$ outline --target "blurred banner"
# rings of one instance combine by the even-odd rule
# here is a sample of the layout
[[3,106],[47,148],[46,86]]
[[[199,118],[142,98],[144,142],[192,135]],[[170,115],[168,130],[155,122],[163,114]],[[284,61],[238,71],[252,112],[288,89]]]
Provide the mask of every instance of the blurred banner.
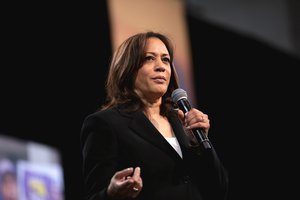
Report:
[[54,148],[46,145],[34,142],[22,140],[16,138],[0,135],[0,200],[64,200],[64,183],[63,170],[60,153]]

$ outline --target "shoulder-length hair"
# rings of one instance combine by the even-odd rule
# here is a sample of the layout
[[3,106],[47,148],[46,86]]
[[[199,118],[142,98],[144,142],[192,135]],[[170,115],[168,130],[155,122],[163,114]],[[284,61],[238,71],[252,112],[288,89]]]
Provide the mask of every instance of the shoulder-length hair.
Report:
[[175,69],[173,61],[174,57],[174,48],[172,43],[170,39],[166,36],[160,33],[156,32],[148,31],[150,32],[140,33],[136,34],[126,39],[117,49],[114,53],[110,65],[108,75],[106,82],[106,103],[102,106],[102,110],[117,106],[125,105],[126,109],[131,112],[144,109],[144,105],[139,96],[135,93],[134,89],[134,85],[135,81],[138,71],[142,66],[144,61],[145,52],[145,48],[147,39],[154,37],[160,39],[165,45],[167,49],[170,56],[171,73],[170,82],[167,91],[162,98],[161,114],[165,115],[168,110],[173,107],[173,103],[171,99],[171,94],[179,86],[178,80],[178,76]]

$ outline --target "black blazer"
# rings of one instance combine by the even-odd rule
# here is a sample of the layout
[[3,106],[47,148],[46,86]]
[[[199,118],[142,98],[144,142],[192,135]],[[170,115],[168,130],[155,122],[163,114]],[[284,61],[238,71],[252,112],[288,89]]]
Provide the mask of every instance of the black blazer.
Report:
[[86,117],[82,127],[81,140],[81,144],[83,156],[83,175],[86,192],[86,199],[93,200],[102,200],[107,199],[106,190],[111,178],[116,171],[131,167],[140,167],[143,181],[143,188],[136,200],[221,200],[226,199],[228,186],[228,179],[227,174],[214,150],[204,150],[200,148],[191,148],[189,145],[180,121],[175,112],[168,117],[182,150],[183,160],[178,154],[152,124],[142,112],[128,113],[118,108],[113,108],[108,110],[96,112]]

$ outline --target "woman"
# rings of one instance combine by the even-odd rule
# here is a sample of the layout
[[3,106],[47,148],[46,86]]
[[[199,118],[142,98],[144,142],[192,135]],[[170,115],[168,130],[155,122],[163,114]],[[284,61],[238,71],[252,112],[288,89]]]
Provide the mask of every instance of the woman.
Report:
[[86,190],[86,199],[90,200],[115,199],[168,200],[192,200],[225,199],[227,194],[228,181],[226,172],[213,149],[202,149],[189,130],[196,128],[202,128],[207,136],[210,127],[208,115],[194,108],[185,114],[176,108],[176,104],[171,101],[171,93],[178,87],[177,75],[173,63],[173,45],[165,35],[154,32],[147,32],[134,35],[123,42],[114,54],[112,59],[106,84],[107,96],[107,102],[100,110],[88,116],[83,123],[81,139],[82,144],[84,185]]

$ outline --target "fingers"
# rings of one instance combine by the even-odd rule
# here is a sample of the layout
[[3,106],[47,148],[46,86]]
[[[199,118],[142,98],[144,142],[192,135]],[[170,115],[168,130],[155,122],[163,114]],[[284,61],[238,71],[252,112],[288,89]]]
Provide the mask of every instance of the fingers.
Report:
[[178,110],[178,114],[179,118],[183,123],[185,118],[184,114],[182,110]]
[[127,176],[131,176],[133,172],[133,168],[131,166],[130,168],[126,168],[126,169],[119,171],[115,173],[114,177],[119,180],[125,180]]
[[136,167],[135,169],[131,168],[126,169],[118,172],[116,174],[118,173],[119,178],[123,179],[124,181],[119,185],[123,185],[126,189],[132,190],[132,188],[136,188],[133,190],[139,190],[143,187],[141,175],[141,171],[140,167]]
[[136,167],[133,174],[132,178],[137,181],[140,177],[141,171],[140,167]]
[[139,190],[142,188],[143,184],[142,185],[141,171],[140,167],[136,167],[133,174],[131,178],[133,180],[132,184],[135,188],[134,190],[140,189]]
[[136,167],[133,174],[132,178],[134,181],[132,189],[133,194],[132,197],[135,198],[139,193],[142,190],[143,184],[141,176],[141,171],[140,167]]
[[108,196],[112,197],[113,198],[122,198],[129,197],[133,198],[137,197],[141,190],[143,186],[143,184],[141,176],[141,171],[140,167],[136,167],[135,169],[131,167],[126,169],[116,172],[112,178],[107,190]]
[[[107,192],[108,196],[112,197],[113,198],[121,197],[125,195],[126,195],[126,190],[128,190],[127,186],[130,179],[126,180],[129,175],[130,177],[133,172],[133,168],[131,167],[132,168],[127,168],[120,171],[117,171],[111,179],[110,183],[108,187]],[[132,179],[131,181],[133,182]]]
[[187,129],[202,128],[203,128],[206,133],[207,133],[209,128],[210,128],[210,121],[207,114],[205,114],[202,112],[196,109],[192,108],[189,112],[185,113],[184,124],[185,125]]

